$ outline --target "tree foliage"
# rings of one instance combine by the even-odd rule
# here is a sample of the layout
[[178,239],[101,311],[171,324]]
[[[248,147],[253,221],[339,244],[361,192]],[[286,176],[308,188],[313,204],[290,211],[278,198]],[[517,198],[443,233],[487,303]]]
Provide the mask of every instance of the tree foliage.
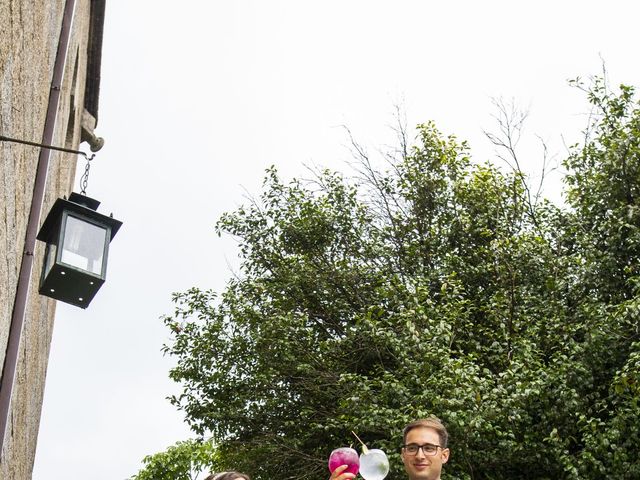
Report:
[[161,452],[143,458],[143,468],[129,480],[195,480],[199,474],[205,471],[216,471],[218,464],[218,455],[212,442],[196,439],[180,441]]
[[640,111],[629,86],[613,93],[599,80],[585,89],[594,110],[584,143],[573,147],[566,162],[566,206],[555,206],[543,200],[532,205],[523,173],[472,162],[465,143],[443,135],[430,123],[419,126],[416,144],[391,162],[387,171],[376,170],[361,149],[360,175],[353,180],[331,171],[320,172],[313,181],[283,182],[274,168],[268,170],[260,197],[219,219],[216,231],[238,238],[242,270],[220,295],[195,288],[175,295],[176,311],[164,319],[174,336],[164,350],[178,361],[170,376],[184,387],[172,400],[198,435],[212,434],[218,446],[220,466],[248,471],[257,479],[314,479],[327,477],[326,460],[332,448],[353,443],[352,429],[369,444],[389,452],[392,478],[402,478],[398,449],[405,422],[436,413],[450,429],[452,457],[446,468],[447,479],[529,479],[640,478],[640,416],[639,266],[640,257]]

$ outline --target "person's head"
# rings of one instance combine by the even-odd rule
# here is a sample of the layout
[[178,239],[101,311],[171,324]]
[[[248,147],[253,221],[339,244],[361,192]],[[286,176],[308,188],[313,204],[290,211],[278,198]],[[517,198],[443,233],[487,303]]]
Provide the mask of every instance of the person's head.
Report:
[[448,437],[448,432],[440,420],[433,416],[423,419],[417,420],[406,425],[403,431],[403,444],[401,452],[401,456],[410,480],[440,480],[442,465],[449,460]]
[[250,480],[250,477],[248,475],[234,471],[226,471],[228,472],[223,472],[212,474],[206,477],[205,480]]

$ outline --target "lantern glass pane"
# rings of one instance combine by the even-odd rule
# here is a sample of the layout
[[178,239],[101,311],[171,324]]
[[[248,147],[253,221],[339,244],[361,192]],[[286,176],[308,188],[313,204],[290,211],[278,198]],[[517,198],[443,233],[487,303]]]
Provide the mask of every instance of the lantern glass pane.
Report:
[[66,217],[66,223],[61,255],[61,261],[74,267],[88,271],[92,273],[100,275],[102,270],[103,258],[105,247],[107,240],[107,229],[69,215]]
[[57,245],[53,244],[47,244],[46,248],[45,259],[44,275],[47,276],[56,259]]

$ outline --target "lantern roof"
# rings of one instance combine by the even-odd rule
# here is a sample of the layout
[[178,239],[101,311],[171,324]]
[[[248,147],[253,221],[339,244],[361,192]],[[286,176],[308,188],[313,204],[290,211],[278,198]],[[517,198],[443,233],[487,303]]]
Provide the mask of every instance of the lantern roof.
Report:
[[65,210],[77,213],[111,227],[110,230],[111,241],[123,223],[113,217],[104,215],[96,211],[100,201],[75,192],[72,192],[68,200],[61,198],[57,199],[43,223],[41,228],[36,238],[41,241],[48,242],[57,230],[63,209]]

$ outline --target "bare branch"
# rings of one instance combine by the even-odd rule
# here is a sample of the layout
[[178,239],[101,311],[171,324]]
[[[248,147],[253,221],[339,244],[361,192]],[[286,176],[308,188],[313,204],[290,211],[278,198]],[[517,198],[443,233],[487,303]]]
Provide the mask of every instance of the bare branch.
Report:
[[518,108],[513,100],[507,104],[501,99],[495,98],[491,100],[498,112],[492,117],[497,121],[498,135],[487,131],[483,131],[488,140],[496,147],[496,156],[507,164],[510,169],[515,173],[520,181],[526,196],[525,201],[530,217],[537,229],[538,225],[535,207],[539,201],[546,172],[546,166],[548,155],[548,150],[545,142],[540,138],[543,148],[543,164],[540,183],[534,195],[528,183],[528,177],[522,168],[521,162],[517,152],[517,147],[522,137],[525,122],[528,117],[528,110],[522,110]]

